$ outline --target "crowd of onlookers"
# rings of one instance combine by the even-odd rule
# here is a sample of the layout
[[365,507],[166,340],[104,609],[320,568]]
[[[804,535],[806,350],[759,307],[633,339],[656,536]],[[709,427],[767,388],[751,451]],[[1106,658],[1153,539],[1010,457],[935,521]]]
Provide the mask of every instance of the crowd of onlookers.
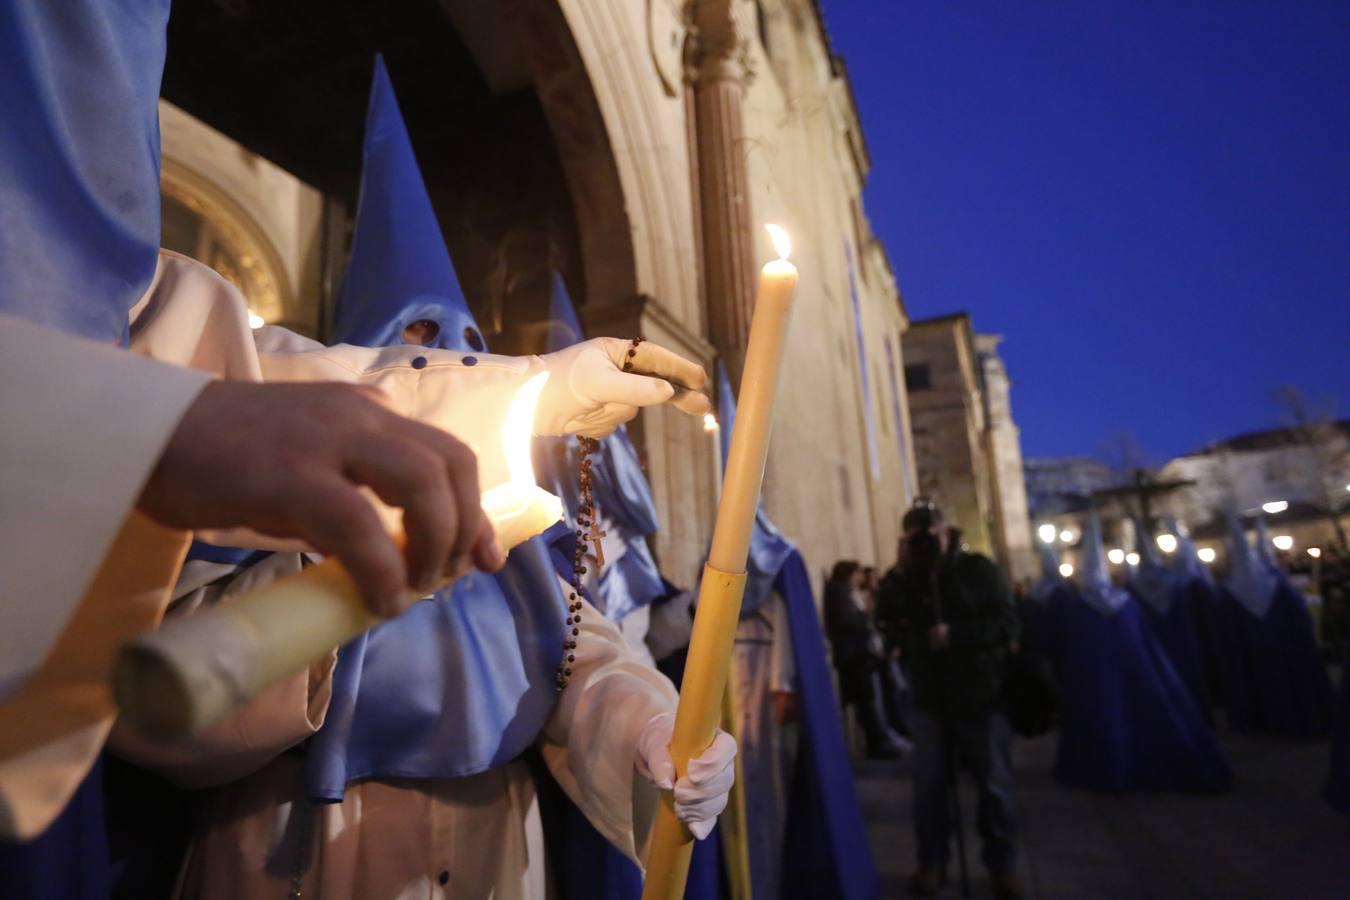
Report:
[[876,568],[850,560],[840,560],[834,566],[826,582],[824,593],[824,619],[844,706],[852,708],[857,723],[864,733],[868,757],[882,759],[898,758],[908,750],[906,715],[908,692],[897,654],[887,647],[876,625],[876,610],[881,576]]

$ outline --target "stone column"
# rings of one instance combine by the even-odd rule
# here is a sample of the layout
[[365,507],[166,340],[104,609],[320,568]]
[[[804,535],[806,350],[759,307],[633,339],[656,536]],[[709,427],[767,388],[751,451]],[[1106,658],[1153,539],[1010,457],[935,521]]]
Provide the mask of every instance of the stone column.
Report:
[[689,75],[693,87],[699,200],[702,235],[704,292],[706,300],[709,338],[727,367],[734,388],[738,387],[749,329],[755,282],[753,223],[745,152],[742,101],[746,75],[742,44],[732,9],[732,0],[693,0],[689,6],[693,27],[690,34]]

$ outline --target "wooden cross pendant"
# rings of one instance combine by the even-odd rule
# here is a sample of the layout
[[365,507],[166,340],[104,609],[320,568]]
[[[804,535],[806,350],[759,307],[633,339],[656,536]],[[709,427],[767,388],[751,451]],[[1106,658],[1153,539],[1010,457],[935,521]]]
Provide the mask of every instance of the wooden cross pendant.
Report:
[[593,544],[595,557],[597,566],[597,571],[605,565],[601,539],[607,535],[607,532],[600,530],[598,519],[593,513],[591,517],[590,530],[587,536],[588,540]]

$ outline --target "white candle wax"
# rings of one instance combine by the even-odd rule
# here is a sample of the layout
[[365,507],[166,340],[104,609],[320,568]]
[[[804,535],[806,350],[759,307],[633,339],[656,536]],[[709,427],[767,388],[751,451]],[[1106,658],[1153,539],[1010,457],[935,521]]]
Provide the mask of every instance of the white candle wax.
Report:
[[709,559],[709,565],[723,572],[738,573],[744,570],[755,515],[758,505],[772,422],[773,400],[781,367],[782,349],[788,324],[792,298],[798,279],[798,270],[785,258],[789,248],[774,236],[781,258],[767,263],[761,272],[740,388],[738,408]]

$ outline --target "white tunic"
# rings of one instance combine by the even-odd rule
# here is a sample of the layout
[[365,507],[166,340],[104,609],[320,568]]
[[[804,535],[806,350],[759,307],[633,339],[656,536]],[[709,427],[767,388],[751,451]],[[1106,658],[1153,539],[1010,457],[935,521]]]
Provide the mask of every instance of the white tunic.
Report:
[[[113,750],[188,787],[225,786],[213,796],[205,820],[212,823],[191,849],[180,880],[179,896],[215,900],[284,896],[298,889],[302,896],[329,898],[541,898],[547,895],[545,840],[532,777],[525,763],[517,762],[470,777],[446,780],[373,779],[349,785],[342,803],[314,806],[305,799],[302,754],[285,752],[321,726],[330,691],[332,658],[282,683],[190,743],[171,748],[144,745],[125,733],[114,732]],[[637,736],[651,716],[674,709],[676,694],[669,681],[629,651],[617,629],[592,607],[584,607],[572,678],[536,744],[552,775],[605,838],[639,864],[645,853],[658,794],[632,767]],[[174,609],[186,613],[299,567],[296,555],[279,554],[230,580],[190,589],[229,568],[194,562],[185,573],[185,596]]]

